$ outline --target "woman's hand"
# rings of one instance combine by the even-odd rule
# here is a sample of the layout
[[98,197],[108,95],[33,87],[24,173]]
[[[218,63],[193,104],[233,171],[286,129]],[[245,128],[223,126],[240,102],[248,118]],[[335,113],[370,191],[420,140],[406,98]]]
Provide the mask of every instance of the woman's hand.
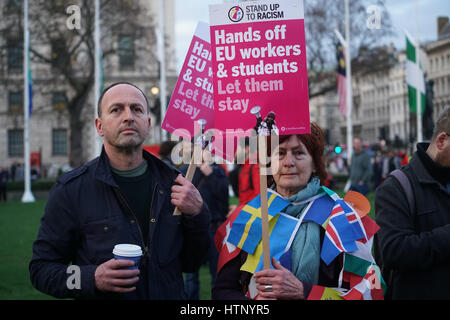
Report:
[[[255,281],[257,284],[258,298],[263,299],[305,299],[303,284],[292,272],[285,268],[272,257],[272,263],[275,269],[262,270],[254,274]],[[271,285],[273,289],[267,289],[266,285]]]

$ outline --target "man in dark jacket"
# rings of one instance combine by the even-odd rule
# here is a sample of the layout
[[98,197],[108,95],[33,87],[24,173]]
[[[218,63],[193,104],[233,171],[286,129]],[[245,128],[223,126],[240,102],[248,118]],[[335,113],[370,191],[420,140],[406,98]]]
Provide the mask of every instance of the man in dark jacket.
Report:
[[376,221],[381,228],[375,237],[377,263],[382,265],[388,286],[389,296],[394,299],[450,299],[450,120],[450,109],[447,109],[438,120],[435,127],[431,143],[418,143],[416,152],[408,165],[401,169],[409,180],[414,202],[409,203],[406,191],[397,178],[390,176],[377,188],[375,200]]
[[[60,177],[50,193],[37,238],[33,245],[33,255],[29,266],[31,282],[35,288],[47,294],[62,298],[177,299],[185,299],[182,272],[194,270],[200,265],[208,248],[209,212],[197,189],[175,169],[142,150],[143,142],[149,133],[150,123],[147,98],[139,88],[127,83],[119,83],[106,88],[99,100],[98,117],[95,122],[97,131],[105,140],[101,156]],[[143,253],[138,270],[123,269],[135,264],[128,260],[114,260],[112,252],[114,246],[120,243],[127,243],[141,246]],[[173,216],[174,206],[178,206],[182,212],[181,216]]]

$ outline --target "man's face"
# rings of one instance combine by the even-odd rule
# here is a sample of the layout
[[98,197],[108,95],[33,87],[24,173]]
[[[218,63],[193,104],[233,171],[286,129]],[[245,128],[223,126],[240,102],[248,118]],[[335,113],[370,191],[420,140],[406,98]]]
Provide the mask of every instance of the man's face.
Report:
[[359,138],[355,138],[353,141],[353,147],[356,153],[359,153],[362,149],[362,144],[360,139]]
[[149,134],[150,124],[150,119],[147,110],[146,100],[140,91],[136,88],[130,85],[124,84],[120,84],[108,90],[103,97],[101,105],[101,117],[95,120],[97,130],[100,136],[104,137],[104,142],[105,146],[112,146],[119,149],[126,149],[131,150],[140,148],[146,138]]

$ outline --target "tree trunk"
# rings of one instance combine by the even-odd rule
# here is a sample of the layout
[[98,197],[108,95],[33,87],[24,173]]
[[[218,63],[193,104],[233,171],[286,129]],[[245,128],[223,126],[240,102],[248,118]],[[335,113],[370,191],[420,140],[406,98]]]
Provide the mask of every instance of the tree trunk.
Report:
[[83,164],[87,160],[86,156],[83,152],[86,148],[83,137],[84,127],[85,123],[83,118],[82,112],[88,112],[88,109],[84,107],[89,96],[91,85],[92,87],[92,79],[86,83],[74,98],[70,100],[68,106],[70,117],[70,143],[69,162],[71,167],[75,168]]

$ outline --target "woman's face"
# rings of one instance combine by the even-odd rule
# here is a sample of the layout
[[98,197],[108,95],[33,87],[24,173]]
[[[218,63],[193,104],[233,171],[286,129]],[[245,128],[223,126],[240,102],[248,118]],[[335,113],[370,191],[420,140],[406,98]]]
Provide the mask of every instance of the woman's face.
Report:
[[287,140],[280,144],[274,151],[271,158],[272,165],[278,160],[278,171],[273,175],[277,188],[277,192],[286,197],[292,196],[302,189],[305,188],[315,170],[313,159],[307,149],[297,136],[293,135]]

